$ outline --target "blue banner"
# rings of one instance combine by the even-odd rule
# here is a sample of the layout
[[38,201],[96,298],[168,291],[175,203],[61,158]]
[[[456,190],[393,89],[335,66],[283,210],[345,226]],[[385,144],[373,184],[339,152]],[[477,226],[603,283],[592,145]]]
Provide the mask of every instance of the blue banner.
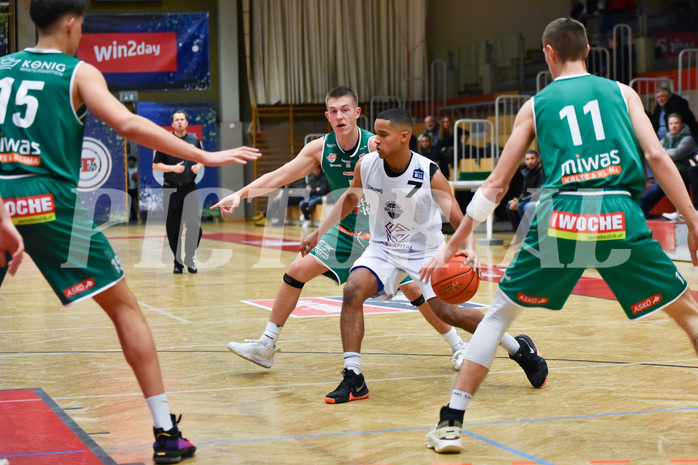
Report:
[[79,58],[97,67],[104,75],[111,90],[206,90],[210,89],[209,24],[209,13],[170,13],[166,14],[123,14],[115,15],[91,14],[85,15],[83,33],[77,54]]
[[[217,151],[218,141],[216,113],[210,106],[199,106],[177,105],[153,102],[139,102],[137,106],[137,113],[172,132],[171,117],[175,111],[184,110],[190,116],[187,131],[197,136],[201,142],[205,151]],[[163,193],[162,189],[163,179],[161,172],[153,172],[152,163],[155,151],[139,145],[139,168],[141,211],[147,211],[149,218],[157,217],[164,218],[163,205]],[[204,216],[208,215],[206,210],[218,200],[216,196],[205,194],[212,189],[218,188],[218,169],[213,167],[203,167],[197,175],[196,180],[200,200],[204,207]]]
[[87,208],[95,222],[101,224],[111,219],[115,222],[127,220],[128,205],[127,203],[125,141],[117,132],[88,112],[85,124],[85,133],[83,141],[80,176],[78,187],[82,204]]

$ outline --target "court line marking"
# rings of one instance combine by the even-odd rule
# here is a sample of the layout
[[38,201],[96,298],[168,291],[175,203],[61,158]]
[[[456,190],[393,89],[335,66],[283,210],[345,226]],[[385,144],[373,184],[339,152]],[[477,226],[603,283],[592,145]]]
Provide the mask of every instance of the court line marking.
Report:
[[[507,424],[517,424],[585,419],[646,414],[695,411],[698,407],[686,407],[684,408],[658,409],[639,411],[619,412],[607,413],[531,419],[512,420],[466,424],[467,429],[463,428],[463,433],[476,439],[511,453],[516,454],[543,465],[555,465],[550,462],[535,457],[477,434],[469,430],[476,427],[485,426],[493,426]],[[198,446],[211,445],[215,446],[224,445],[293,440],[352,436],[370,434],[401,433],[406,432],[428,431],[432,427],[419,427],[417,428],[405,428],[385,430],[355,431],[351,432],[305,435],[245,439],[226,441],[213,441],[197,443]],[[117,447],[109,449],[114,451],[121,450],[148,449],[151,445],[145,446]]]
[[169,317],[181,322],[192,324],[193,324],[193,322],[172,314],[156,307],[150,305],[143,302],[139,301],[139,305],[148,309]]
[[[324,382],[274,384],[268,385],[236,386],[218,388],[202,389],[178,390],[167,390],[168,395],[183,394],[211,393],[222,392],[241,391],[265,389],[286,389],[299,387],[316,386],[326,386],[333,381]],[[435,374],[430,374],[422,376],[406,376],[390,378],[377,378],[371,379],[371,383],[386,382],[391,382],[411,380],[432,380],[438,378],[453,379],[456,373]],[[569,367],[554,368],[549,371],[558,371],[574,369],[597,369],[606,367],[611,368],[630,366],[638,366],[647,365],[647,362],[629,362],[611,363],[599,362],[599,365],[584,365]],[[114,394],[104,394],[85,396],[68,396],[56,397],[53,399],[67,400],[124,397],[142,396],[142,392],[137,392]],[[503,370],[490,371],[489,376],[501,375],[505,375],[513,373],[520,373],[520,369]],[[679,366],[678,368],[685,368],[694,369],[698,367],[688,366],[690,367]],[[257,371],[256,373],[264,375],[268,372]],[[670,368],[676,368],[675,366],[666,366]],[[659,367],[663,367],[667,365],[659,365]],[[496,357],[498,358],[505,359],[505,357]]]

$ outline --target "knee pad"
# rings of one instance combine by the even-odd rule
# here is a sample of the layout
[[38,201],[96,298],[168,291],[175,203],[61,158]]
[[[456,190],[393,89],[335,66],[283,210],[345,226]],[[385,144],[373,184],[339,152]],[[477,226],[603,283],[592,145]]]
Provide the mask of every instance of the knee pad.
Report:
[[410,304],[416,307],[418,307],[425,303],[425,300],[423,294],[421,294],[418,298],[410,302]]
[[305,283],[299,281],[289,275],[289,274],[285,273],[283,277],[283,281],[290,286],[298,289],[302,289]]
[[465,355],[465,359],[490,369],[496,350],[500,343],[503,335],[523,308],[513,302],[498,288],[495,298],[484,318],[480,322],[471,340],[467,351]]

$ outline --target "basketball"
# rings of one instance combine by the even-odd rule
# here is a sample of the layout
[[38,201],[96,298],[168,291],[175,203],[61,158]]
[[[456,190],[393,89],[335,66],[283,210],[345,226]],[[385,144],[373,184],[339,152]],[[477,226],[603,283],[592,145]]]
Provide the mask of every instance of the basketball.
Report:
[[471,266],[465,264],[466,256],[454,256],[445,267],[436,269],[432,275],[432,287],[438,298],[445,302],[453,304],[460,304],[469,300],[474,296],[478,289],[480,280],[477,271]]

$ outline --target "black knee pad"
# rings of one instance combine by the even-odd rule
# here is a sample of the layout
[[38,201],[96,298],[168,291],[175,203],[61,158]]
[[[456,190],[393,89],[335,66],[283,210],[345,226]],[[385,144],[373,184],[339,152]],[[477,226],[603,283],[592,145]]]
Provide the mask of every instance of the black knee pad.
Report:
[[413,306],[417,307],[425,303],[425,300],[423,294],[421,294],[418,298],[410,302]]
[[290,286],[298,289],[302,289],[305,283],[299,281],[289,275],[289,274],[285,273],[283,277],[283,281]]

